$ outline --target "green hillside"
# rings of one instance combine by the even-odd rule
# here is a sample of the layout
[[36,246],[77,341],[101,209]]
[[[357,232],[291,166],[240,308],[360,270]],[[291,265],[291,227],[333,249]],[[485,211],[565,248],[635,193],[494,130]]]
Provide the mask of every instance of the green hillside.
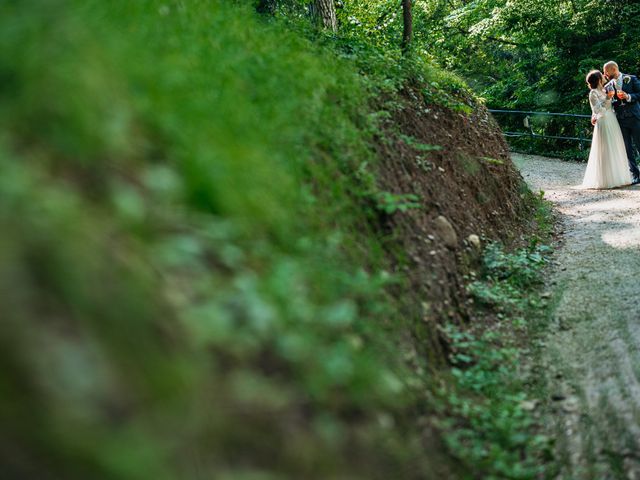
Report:
[[[427,372],[448,365],[444,352],[437,352],[413,365],[406,362],[413,325],[411,298],[397,295],[408,283],[401,270],[408,262],[383,219],[419,208],[411,192],[386,192],[378,179],[379,145],[389,136],[388,122],[408,85],[418,85],[429,100],[464,115],[476,105],[463,83],[416,56],[403,57],[399,49],[381,49],[362,37],[323,34],[303,18],[272,20],[258,16],[250,3],[217,1],[122,1],[26,0],[0,4],[0,305],[0,411],[3,478],[125,479],[422,478],[467,468],[453,461],[436,428],[420,426],[417,416],[436,410],[427,403],[436,382]],[[487,175],[501,160],[473,169],[469,175]],[[405,136],[405,144],[424,150],[429,148]],[[428,342],[438,344],[434,329],[427,329]]]

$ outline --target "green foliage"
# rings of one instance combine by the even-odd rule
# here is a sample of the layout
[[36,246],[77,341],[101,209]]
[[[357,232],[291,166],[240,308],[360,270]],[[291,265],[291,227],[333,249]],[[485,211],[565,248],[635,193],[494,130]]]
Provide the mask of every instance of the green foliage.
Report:
[[[461,76],[486,103],[490,108],[590,114],[585,76],[589,70],[602,67],[605,61],[615,59],[624,73],[640,74],[640,60],[636,53],[640,47],[640,4],[627,0],[614,3],[585,0],[558,1],[544,0],[479,0],[471,2],[464,0],[416,0],[413,7],[414,31],[413,49],[416,54],[435,61],[441,67],[435,70],[443,80],[435,80],[435,84],[446,85],[445,90],[454,90],[449,79]],[[396,48],[402,33],[402,17],[398,3],[387,0],[353,0],[346,3],[341,12],[343,30],[354,35],[364,35],[389,48]],[[522,138],[510,140],[518,150],[585,160],[587,156],[588,144],[582,149],[573,141]],[[592,131],[588,119],[549,118],[533,126],[536,133],[559,136],[590,137]],[[504,129],[524,132],[521,115],[497,115]],[[441,98],[435,93],[430,100]],[[463,101],[458,107],[465,110]]]
[[442,147],[438,145],[430,145],[422,143],[418,141],[413,137],[407,135],[401,134],[400,137],[403,141],[405,143],[409,146],[418,151],[423,152],[437,151],[442,150]]
[[503,165],[505,162],[503,160],[497,159],[490,157],[481,157],[480,160],[487,163],[497,165]]
[[534,249],[521,249],[513,253],[505,253],[498,244],[491,244],[487,247],[484,259],[484,264],[487,277],[500,281],[506,281],[515,286],[521,288],[525,288],[534,284],[539,280],[539,273],[545,262],[543,255],[549,251],[549,246],[538,246]]
[[[632,2],[607,3],[584,0],[562,2],[518,0],[507,2],[503,0],[484,0],[477,2],[452,2],[440,5],[444,12],[433,11],[429,19],[433,22],[424,27],[439,48],[434,54],[470,82],[479,95],[487,99],[488,105],[493,108],[590,114],[584,77],[589,70],[600,67],[608,60],[616,59],[625,73],[637,74],[640,70],[639,58],[633,53],[639,46],[640,31],[636,19],[640,13],[640,7]],[[591,136],[591,128],[587,119],[573,119],[553,118],[533,127],[536,133],[563,136]],[[572,159],[586,159],[587,151],[578,149],[578,143],[553,140],[536,140],[533,152],[559,156],[558,152],[569,151]],[[506,128],[512,129],[521,119],[500,115],[499,119]],[[522,149],[532,140],[524,138],[521,142],[514,141],[515,148]]]
[[[412,378],[395,353],[401,327],[397,302],[389,298],[385,288],[392,280],[379,242],[371,235],[365,199],[376,189],[364,166],[373,158],[369,142],[378,118],[370,106],[373,94],[398,90],[405,77],[383,70],[387,57],[372,50],[349,57],[337,39],[314,36],[304,22],[292,29],[257,17],[251,5],[218,1],[173,2],[159,1],[124,2],[27,0],[0,4],[0,229],[0,298],[4,310],[0,333],[0,376],[3,472],[10,478],[120,479],[227,478],[391,478],[402,467],[424,478],[430,460],[420,451],[419,434],[406,420],[416,403],[404,385]],[[416,207],[414,195],[380,195],[380,207],[390,212]],[[359,61],[374,73],[364,76]]]
[[482,268],[479,275],[471,277],[467,288],[477,301],[494,312],[498,321],[485,328],[475,325],[463,328],[450,324],[444,328],[444,333],[450,344],[451,374],[455,381],[451,387],[444,383],[439,393],[443,411],[451,413],[441,424],[449,450],[466,465],[472,466],[478,478],[544,479],[551,456],[551,440],[540,433],[533,412],[537,402],[529,397],[528,381],[520,368],[527,344],[535,333],[536,324],[546,316],[547,302],[539,298],[538,291],[542,283],[543,269],[548,262],[551,248],[543,243],[550,236],[553,217],[549,202],[544,200],[542,191],[537,197],[527,192],[536,210],[537,235],[533,235],[529,246],[509,252],[497,243],[489,244],[484,252]]
[[[341,35],[320,32],[305,19],[304,1],[278,1],[273,16],[254,14],[256,2],[27,0],[0,3],[0,277],[3,324],[0,330],[0,377],[3,473],[10,478],[123,479],[226,478],[397,478],[425,478],[433,471],[413,419],[427,388],[426,380],[410,372],[397,354],[403,335],[405,300],[391,297],[388,287],[403,281],[388,274],[390,260],[369,225],[372,217],[420,208],[419,196],[379,191],[369,165],[376,160],[369,144],[404,88],[417,88],[424,100],[467,113],[476,100],[459,76],[437,66],[430,51],[418,47],[410,56],[400,53],[397,5],[386,2],[347,2],[341,12]],[[494,429],[484,411],[473,425],[499,443],[517,412],[510,406],[506,430]],[[492,379],[462,379],[459,386],[490,397]],[[406,136],[401,139],[423,155],[438,148]],[[512,462],[514,457],[481,454],[482,462]],[[461,345],[454,362],[472,361],[478,349],[465,353]],[[490,370],[500,358],[480,362]],[[518,462],[495,471],[515,471]],[[506,270],[519,263],[501,260]],[[418,155],[423,169],[431,165]]]
[[414,194],[393,194],[389,192],[381,192],[376,196],[377,204],[377,208],[387,214],[391,215],[397,211],[404,212],[410,209],[420,208],[422,206],[419,202],[420,198]]
[[531,295],[532,290],[541,284],[541,273],[547,264],[552,248],[545,243],[550,237],[553,231],[554,220],[551,202],[545,200],[543,190],[535,195],[528,189],[523,194],[527,202],[533,207],[536,226],[536,232],[531,235],[528,246],[508,253],[500,243],[490,243],[485,250],[480,278],[472,277],[467,287],[468,290],[480,304],[493,307],[501,311],[510,311],[523,315],[530,307],[534,307],[540,303],[536,298]]
[[531,246],[536,246],[538,243],[547,241],[553,234],[555,217],[553,211],[553,205],[551,201],[545,199],[544,196],[545,192],[540,190],[536,196],[533,192],[529,191],[524,195],[529,197],[528,202],[534,206],[534,218],[537,228],[537,235],[532,236],[530,243]]
[[512,253],[507,253],[500,244],[494,243],[487,246],[483,262],[482,278],[471,282],[468,286],[469,292],[482,304],[502,308],[507,308],[523,310],[529,300],[529,289],[541,282],[540,273],[547,261],[545,255],[551,251],[547,245],[534,245],[528,248],[520,249]]
[[451,374],[455,381],[453,387],[444,385],[439,393],[443,403],[442,408],[452,414],[442,424],[448,448],[465,464],[473,467],[478,477],[489,478],[536,479],[544,475],[547,461],[550,457],[550,440],[538,433],[532,411],[536,403],[528,398],[526,382],[519,369],[522,356],[521,337],[528,337],[532,326],[545,312],[545,303],[538,300],[536,289],[542,282],[542,269],[548,261],[549,247],[535,243],[531,246],[508,253],[499,244],[491,244],[486,248],[481,275],[469,284],[469,290],[477,301],[497,312],[497,322],[483,330],[473,326],[463,329],[451,324],[444,327],[444,333],[450,344]]
[[445,440],[450,451],[473,470],[476,477],[491,479],[505,478],[516,479],[535,479],[544,474],[545,468],[542,460],[548,456],[550,447],[548,438],[535,432],[535,423],[523,382],[517,371],[520,352],[513,341],[512,327],[490,330],[480,334],[462,330],[450,324],[443,330],[451,345],[452,374],[455,386],[441,388],[440,395],[451,417],[442,422],[441,427],[445,432]]

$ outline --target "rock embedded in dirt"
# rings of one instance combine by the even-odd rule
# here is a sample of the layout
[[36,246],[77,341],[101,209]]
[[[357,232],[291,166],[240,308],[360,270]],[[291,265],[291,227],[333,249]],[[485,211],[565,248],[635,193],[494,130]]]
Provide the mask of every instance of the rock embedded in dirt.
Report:
[[539,401],[534,399],[534,400],[521,401],[520,406],[523,410],[527,411],[531,411],[535,410],[539,403]]
[[479,236],[475,234],[472,234],[468,236],[467,240],[470,245],[475,248],[479,250],[481,246],[481,242]]
[[579,411],[580,407],[580,401],[577,397],[573,396],[572,396],[570,397],[569,397],[563,402],[562,409],[565,413],[574,413]]
[[447,218],[443,216],[440,216],[435,219],[434,225],[439,236],[447,247],[453,249],[457,248],[458,239],[457,235],[451,224]]

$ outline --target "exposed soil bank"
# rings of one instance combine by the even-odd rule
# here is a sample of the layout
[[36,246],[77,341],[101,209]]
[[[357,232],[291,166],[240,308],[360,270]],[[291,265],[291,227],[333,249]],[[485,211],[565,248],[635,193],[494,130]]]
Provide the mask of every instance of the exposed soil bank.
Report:
[[[413,332],[418,348],[438,363],[445,357],[434,353],[433,335],[437,325],[450,321],[457,323],[473,322],[481,316],[465,287],[467,282],[464,278],[470,265],[478,260],[480,249],[469,242],[469,236],[474,235],[484,240],[510,242],[520,238],[533,224],[530,220],[531,202],[527,201],[522,178],[512,163],[503,135],[493,118],[482,105],[475,105],[471,114],[458,112],[436,105],[427,105],[418,100],[421,92],[407,90],[403,93],[404,101],[385,126],[386,138],[380,138],[376,145],[380,161],[378,176],[382,189],[397,194],[416,194],[420,199],[420,208],[389,216],[382,222],[395,248],[400,249],[408,262],[403,273],[409,279],[410,288],[401,292],[403,296],[412,295],[412,307],[423,312],[410,314],[412,318],[424,316],[424,327],[416,326]],[[424,151],[425,145],[435,146],[436,150]]]

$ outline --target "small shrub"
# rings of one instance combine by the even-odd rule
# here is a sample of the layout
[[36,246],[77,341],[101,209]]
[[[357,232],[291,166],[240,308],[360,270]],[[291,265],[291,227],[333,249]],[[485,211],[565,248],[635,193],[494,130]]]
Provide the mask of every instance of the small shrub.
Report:
[[388,192],[379,192],[376,196],[376,207],[385,213],[390,215],[398,211],[403,212],[412,209],[421,208],[421,204],[419,203],[420,197],[414,194],[395,194]]

